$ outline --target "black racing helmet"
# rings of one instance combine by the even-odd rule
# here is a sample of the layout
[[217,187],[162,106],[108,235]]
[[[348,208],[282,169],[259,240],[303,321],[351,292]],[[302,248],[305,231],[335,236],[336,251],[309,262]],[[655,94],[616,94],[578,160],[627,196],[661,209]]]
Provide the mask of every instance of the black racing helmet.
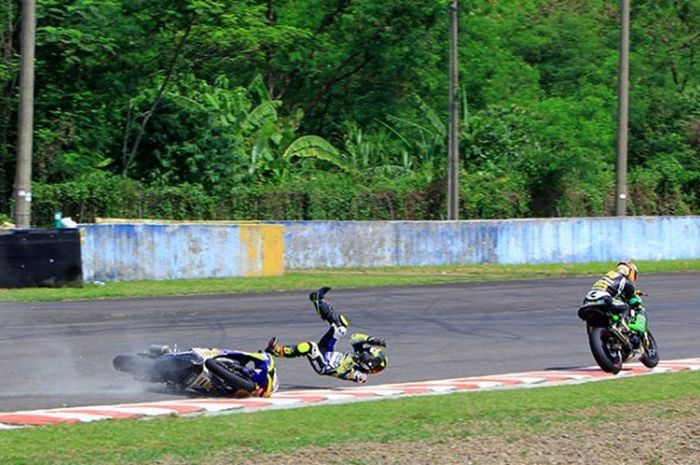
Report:
[[376,374],[381,372],[387,367],[388,359],[385,354],[383,348],[374,346],[359,352],[355,356],[355,362],[362,370],[369,374]]

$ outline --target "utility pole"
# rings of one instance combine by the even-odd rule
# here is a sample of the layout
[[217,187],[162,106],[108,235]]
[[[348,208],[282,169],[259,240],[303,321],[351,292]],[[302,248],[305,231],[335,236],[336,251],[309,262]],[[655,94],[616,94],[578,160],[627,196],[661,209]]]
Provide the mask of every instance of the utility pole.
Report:
[[450,5],[450,43],[449,116],[448,153],[448,220],[459,220],[459,127],[458,112],[459,108],[458,97],[458,11],[459,9],[458,0],[453,0]]
[[630,0],[621,0],[620,5],[621,26],[620,41],[619,68],[618,97],[618,123],[616,177],[616,201],[615,206],[616,216],[626,216],[627,188],[628,127],[629,89],[629,52],[630,30]]
[[36,20],[36,0],[22,0],[22,14],[20,48],[21,59],[20,66],[20,93],[16,171],[14,187],[15,209],[15,222],[17,228],[29,228],[31,223],[31,199],[32,157],[33,133],[34,79],[35,36]]

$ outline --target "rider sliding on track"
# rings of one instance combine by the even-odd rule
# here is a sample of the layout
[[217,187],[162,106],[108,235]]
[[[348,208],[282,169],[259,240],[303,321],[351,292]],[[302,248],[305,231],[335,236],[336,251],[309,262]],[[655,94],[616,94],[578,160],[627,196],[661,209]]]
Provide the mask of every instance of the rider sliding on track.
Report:
[[638,276],[637,266],[631,261],[620,261],[615,269],[608,272],[593,284],[592,288],[585,296],[583,306],[594,306],[604,304],[615,313],[626,316],[629,311],[629,328],[642,335],[647,331],[647,318],[640,292],[634,286]]
[[345,316],[337,314],[329,303],[325,301],[325,294],[332,288],[324,287],[308,295],[321,319],[329,323],[330,327],[318,343],[310,341],[304,341],[292,346],[280,345],[276,336],[270,340],[266,351],[276,356],[287,358],[306,356],[317,374],[335,377],[359,383],[365,383],[369,374],[378,374],[386,368],[388,360],[383,349],[386,345],[384,339],[357,333],[350,336],[350,342],[353,348],[353,353],[335,352],[335,346],[339,338],[346,334],[349,323]]

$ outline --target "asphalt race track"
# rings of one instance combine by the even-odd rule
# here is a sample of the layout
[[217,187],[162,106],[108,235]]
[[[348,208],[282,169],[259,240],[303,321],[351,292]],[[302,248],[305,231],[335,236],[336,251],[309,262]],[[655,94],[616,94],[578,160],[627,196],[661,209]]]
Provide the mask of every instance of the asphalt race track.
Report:
[[[175,398],[148,388],[111,368],[114,355],[142,350],[152,343],[262,350],[270,336],[279,336],[283,343],[319,338],[327,328],[312,308],[305,291],[263,294],[25,304],[0,302],[0,412],[53,407],[150,401]],[[332,305],[350,319],[351,329],[387,338],[390,364],[385,373],[369,379],[369,383],[388,383],[593,365],[582,323],[576,316],[578,305],[595,277],[496,283],[474,283],[347,290],[335,289],[327,296]],[[639,285],[650,295],[645,298],[651,325],[660,347],[662,359],[700,357],[700,273],[643,275]],[[283,389],[339,386],[348,382],[315,375],[305,359],[277,360]],[[350,349],[347,340],[341,340],[338,349]],[[318,282],[319,287],[333,282]]]

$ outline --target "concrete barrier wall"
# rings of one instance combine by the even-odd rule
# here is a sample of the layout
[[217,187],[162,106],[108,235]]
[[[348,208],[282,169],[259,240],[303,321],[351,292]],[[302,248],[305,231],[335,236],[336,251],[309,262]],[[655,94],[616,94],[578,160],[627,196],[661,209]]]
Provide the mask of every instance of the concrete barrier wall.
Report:
[[98,224],[80,226],[86,231],[82,248],[83,276],[86,281],[111,281],[148,280],[281,275],[284,270],[284,253],[283,226],[267,224]]
[[281,222],[285,227],[285,262],[288,269],[401,266],[449,265],[484,263],[516,264],[521,263],[563,263],[617,260],[623,258],[655,260],[700,258],[700,216],[672,217],[584,218],[422,222],[401,221],[397,222]]
[[148,279],[173,279],[281,275],[285,269],[411,266],[450,265],[485,263],[562,263],[618,260],[624,258],[655,260],[700,258],[700,217],[677,217],[586,218],[424,222],[420,221],[334,222],[319,221],[230,224],[101,224],[81,226],[86,231],[82,250],[83,276],[86,281],[108,281]]

